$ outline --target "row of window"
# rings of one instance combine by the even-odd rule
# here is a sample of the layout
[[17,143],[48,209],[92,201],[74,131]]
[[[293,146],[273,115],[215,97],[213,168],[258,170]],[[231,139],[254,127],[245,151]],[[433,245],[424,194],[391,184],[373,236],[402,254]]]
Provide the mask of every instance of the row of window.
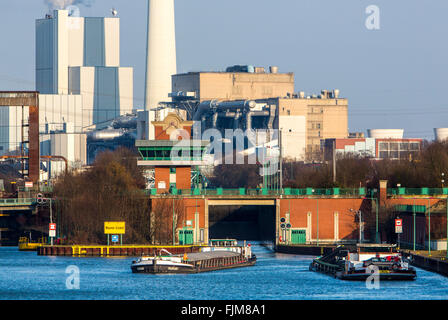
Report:
[[380,142],[379,145],[379,151],[419,151],[420,149],[420,143],[416,142]]
[[153,148],[143,148],[139,149],[141,155],[144,160],[170,160],[177,157],[190,159],[195,160],[195,159],[202,160],[202,154],[204,150],[201,148],[189,148],[191,147],[183,148],[178,147],[175,149],[168,147],[155,147]]

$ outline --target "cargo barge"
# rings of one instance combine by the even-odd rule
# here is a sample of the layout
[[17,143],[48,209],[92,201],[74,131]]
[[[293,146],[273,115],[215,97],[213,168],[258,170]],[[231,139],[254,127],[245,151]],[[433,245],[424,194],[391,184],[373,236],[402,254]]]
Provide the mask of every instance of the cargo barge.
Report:
[[364,281],[371,276],[377,274],[380,280],[414,280],[417,276],[415,268],[409,266],[409,262],[404,259],[397,249],[395,245],[371,244],[359,244],[356,248],[344,246],[339,246],[331,253],[313,260],[309,267],[311,271],[315,271],[330,274],[339,279],[344,280]]
[[150,257],[142,257],[132,263],[131,268],[133,273],[167,274],[180,273],[196,273],[213,271],[241,267],[253,266],[256,262],[256,256],[252,254],[250,245],[243,247],[202,247],[199,252],[180,255],[176,255],[172,254],[166,250],[162,250],[161,255]]

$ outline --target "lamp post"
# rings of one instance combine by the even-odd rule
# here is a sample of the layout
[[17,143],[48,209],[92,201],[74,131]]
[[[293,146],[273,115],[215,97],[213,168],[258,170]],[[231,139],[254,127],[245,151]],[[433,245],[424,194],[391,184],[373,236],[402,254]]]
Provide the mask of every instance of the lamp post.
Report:
[[417,250],[416,249],[416,216],[415,203],[415,199],[414,197],[413,214],[413,251]]
[[357,212],[359,216],[359,242],[361,245],[362,241],[362,212],[363,211],[359,210]]
[[[320,199],[316,198],[317,214],[317,246],[319,246],[319,207],[318,200]],[[313,188],[312,192],[313,194],[315,190]]]
[[432,198],[428,198],[428,220],[429,218],[428,225],[428,256],[431,256],[431,218],[430,220],[431,212],[431,207],[430,199]]
[[172,232],[173,240],[172,238],[173,246],[175,245],[175,208],[174,203],[175,205],[174,200],[175,200],[173,196],[173,219],[172,228]]

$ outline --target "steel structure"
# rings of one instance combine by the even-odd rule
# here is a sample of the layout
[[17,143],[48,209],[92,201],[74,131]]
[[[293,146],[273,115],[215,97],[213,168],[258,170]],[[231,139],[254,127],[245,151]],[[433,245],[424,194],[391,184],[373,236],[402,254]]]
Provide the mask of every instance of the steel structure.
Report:
[[[20,106],[29,108],[29,117],[27,125],[22,118],[22,153],[21,155],[23,167],[26,159],[28,159],[28,171],[27,175],[29,179],[34,182],[38,182],[40,170],[39,169],[40,160],[39,137],[39,92],[35,91],[14,91],[12,92],[0,91],[0,107]],[[24,141],[24,127],[28,127],[28,141]],[[28,145],[28,155],[25,157],[24,149],[24,145]],[[21,174],[25,174],[23,170]]]

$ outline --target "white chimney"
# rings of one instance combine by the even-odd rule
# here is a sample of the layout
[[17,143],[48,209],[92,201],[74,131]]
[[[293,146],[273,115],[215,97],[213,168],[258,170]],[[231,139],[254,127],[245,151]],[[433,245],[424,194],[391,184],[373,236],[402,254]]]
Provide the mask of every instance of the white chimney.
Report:
[[146,124],[147,129],[146,139],[154,139],[154,129],[151,123],[154,119],[154,109],[158,107],[159,102],[168,101],[168,96],[172,88],[171,76],[177,73],[176,53],[175,30],[174,0],[148,0],[147,50],[146,71],[145,100]]

